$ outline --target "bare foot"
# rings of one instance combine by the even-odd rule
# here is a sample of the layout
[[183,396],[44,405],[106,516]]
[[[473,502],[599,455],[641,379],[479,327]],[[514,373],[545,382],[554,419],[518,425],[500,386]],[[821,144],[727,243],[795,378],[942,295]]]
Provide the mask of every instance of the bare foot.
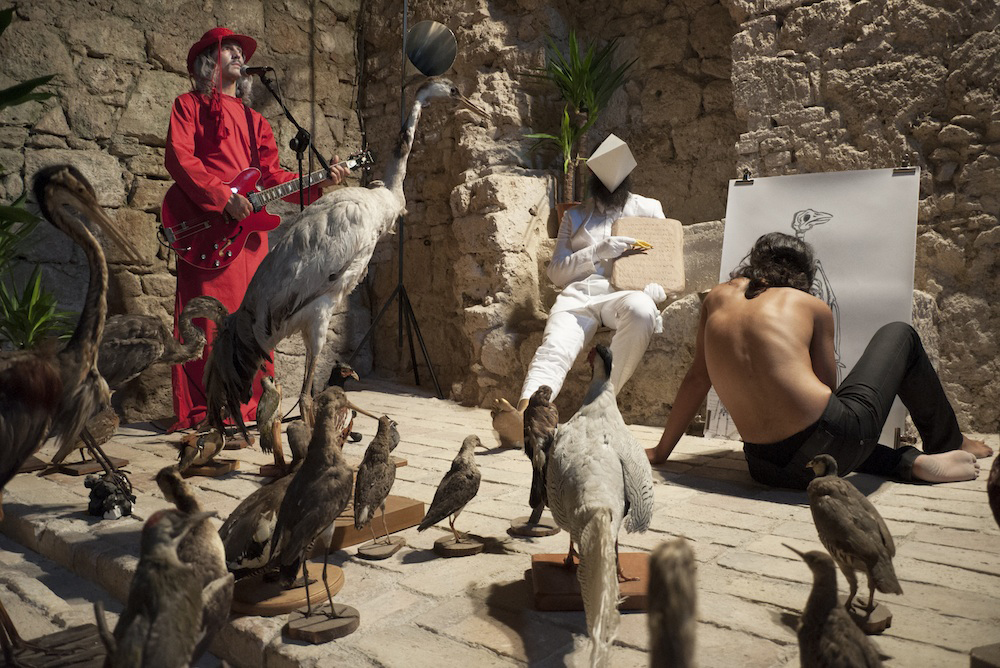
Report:
[[972,453],[961,449],[937,454],[923,454],[916,457],[913,464],[912,474],[915,479],[935,483],[973,480],[977,478],[980,470],[980,465]]
[[972,453],[978,459],[986,458],[993,455],[993,450],[983,441],[971,439],[963,435],[963,441],[961,447],[962,450]]

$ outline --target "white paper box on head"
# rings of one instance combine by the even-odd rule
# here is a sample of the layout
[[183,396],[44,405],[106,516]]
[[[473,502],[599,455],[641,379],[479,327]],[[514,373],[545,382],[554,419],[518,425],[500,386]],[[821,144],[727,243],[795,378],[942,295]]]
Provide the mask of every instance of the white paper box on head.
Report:
[[587,165],[610,192],[614,192],[625,178],[633,171],[637,164],[629,148],[625,142],[613,134],[610,134],[593,153],[588,160]]

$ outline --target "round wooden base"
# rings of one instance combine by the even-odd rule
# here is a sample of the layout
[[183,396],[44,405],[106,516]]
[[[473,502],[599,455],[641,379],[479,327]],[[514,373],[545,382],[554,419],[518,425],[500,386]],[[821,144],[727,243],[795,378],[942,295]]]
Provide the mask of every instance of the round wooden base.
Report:
[[[283,590],[278,582],[266,582],[261,574],[240,580],[235,584],[232,609],[237,614],[261,616],[274,616],[287,613],[307,605],[306,592],[300,576],[290,589]],[[310,578],[309,587],[309,601],[315,606],[326,600],[327,596],[322,580],[323,563],[309,561],[306,566]],[[345,580],[343,570],[336,566],[330,564],[327,568],[327,577],[331,595],[335,595],[343,588]]]
[[332,615],[328,605],[318,608],[314,608],[311,615],[307,617],[303,611],[297,610],[291,613],[287,623],[283,628],[283,634],[293,639],[313,644],[318,644],[328,642],[349,635],[359,628],[360,622],[360,615],[357,609],[350,606],[334,603]]
[[480,542],[470,537],[463,538],[462,542],[456,542],[454,536],[450,535],[436,540],[433,548],[435,553],[445,558],[468,556],[480,553],[484,550],[484,545]]
[[866,610],[866,602],[855,598],[848,612],[854,622],[868,635],[880,634],[890,627],[892,622],[892,614],[888,606],[881,603],[876,602],[874,607],[870,613]]
[[380,560],[388,558],[393,555],[406,545],[406,541],[402,537],[390,536],[387,542],[368,542],[358,547],[357,556],[369,560]]
[[530,516],[523,516],[511,520],[511,525],[508,531],[512,535],[531,537],[538,537],[554,535],[560,532],[560,528],[555,523],[549,514],[543,514],[537,523],[530,523]]

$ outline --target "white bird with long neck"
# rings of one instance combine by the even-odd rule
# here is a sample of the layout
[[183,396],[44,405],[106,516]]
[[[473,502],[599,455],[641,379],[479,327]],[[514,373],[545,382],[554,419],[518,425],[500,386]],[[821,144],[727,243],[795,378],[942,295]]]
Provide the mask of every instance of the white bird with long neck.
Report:
[[643,532],[649,527],[653,509],[653,483],[651,470],[643,448],[630,433],[618,409],[613,385],[610,380],[612,357],[607,347],[597,346],[589,358],[593,368],[593,379],[579,411],[564,425],[558,428],[547,460],[546,483],[548,502],[556,523],[570,534],[571,542],[567,565],[571,563],[574,542],[579,546],[579,565],[578,574],[588,629],[593,644],[591,662],[593,666],[606,666],[610,647],[619,625],[618,600],[620,570],[617,565],[617,536],[622,523],[628,532]]
[[302,335],[306,350],[306,364],[299,404],[305,421],[312,426],[312,386],[317,357],[324,344],[333,311],[363,278],[378,241],[390,231],[405,209],[403,186],[408,158],[422,109],[436,98],[451,99],[480,114],[487,115],[466,99],[450,81],[433,78],[419,87],[392,160],[387,167],[383,182],[367,187],[346,187],[329,192],[283,225],[288,231],[266,256],[251,281],[239,309],[226,320],[217,337],[205,371],[209,421],[221,430],[224,406],[245,432],[239,405],[250,400],[252,379],[271,350],[282,340],[297,332]]

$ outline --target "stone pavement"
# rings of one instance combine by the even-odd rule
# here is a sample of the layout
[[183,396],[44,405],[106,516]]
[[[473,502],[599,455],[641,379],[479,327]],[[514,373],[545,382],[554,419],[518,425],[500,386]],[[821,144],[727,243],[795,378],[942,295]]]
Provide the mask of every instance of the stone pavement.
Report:
[[[526,514],[530,464],[520,451],[498,449],[487,411],[438,400],[411,388],[370,381],[348,394],[358,406],[396,419],[402,439],[395,453],[409,462],[398,471],[393,493],[429,502],[465,435],[476,433],[487,447],[476,455],[483,475],[479,495],[458,518],[457,528],[489,539],[487,552],[472,557],[441,559],[430,548],[447,530],[446,521],[420,534],[415,528],[400,532],[409,545],[385,562],[359,560],[351,547],[330,557],[345,570],[346,584],[336,599],[359,609],[363,625],[353,635],[318,647],[281,639],[282,618],[234,617],[199,666],[217,666],[220,658],[235,666],[278,668],[288,666],[536,666],[586,665],[589,654],[582,613],[535,612],[525,575],[533,553],[566,551],[567,535],[528,539],[508,536],[509,519]],[[662,541],[681,534],[691,541],[698,560],[698,665],[790,668],[799,664],[794,626],[812,585],[808,568],[781,543],[803,550],[820,549],[804,493],[767,489],[750,481],[738,442],[685,437],[665,469],[654,472],[656,512],[650,532],[621,536],[622,551],[648,551]],[[906,594],[880,597],[894,612],[893,626],[876,640],[890,666],[968,666],[970,648],[1000,641],[1000,533],[985,502],[985,472],[978,481],[935,486],[893,484],[862,475],[850,476],[886,518],[899,550],[894,563]],[[140,522],[133,518],[107,522],[86,516],[86,490],[80,477],[19,475],[6,487],[0,548],[0,596],[27,638],[92,620],[91,602],[102,599],[112,624],[126,596],[137,558]],[[167,505],[151,479],[158,469],[173,462],[175,436],[160,435],[148,424],[123,428],[107,451],[129,459],[141,518]],[[270,460],[256,448],[223,453],[245,462],[241,470],[218,479],[192,478],[203,504],[225,516],[258,485],[257,466]],[[624,613],[611,665],[648,666],[646,614]],[[344,449],[360,457],[376,428],[374,421],[359,416],[354,425],[366,438]],[[635,425],[631,430],[645,446],[654,445],[660,429]],[[48,458],[55,450],[48,444],[41,455]],[[997,449],[996,434],[986,438]]]

